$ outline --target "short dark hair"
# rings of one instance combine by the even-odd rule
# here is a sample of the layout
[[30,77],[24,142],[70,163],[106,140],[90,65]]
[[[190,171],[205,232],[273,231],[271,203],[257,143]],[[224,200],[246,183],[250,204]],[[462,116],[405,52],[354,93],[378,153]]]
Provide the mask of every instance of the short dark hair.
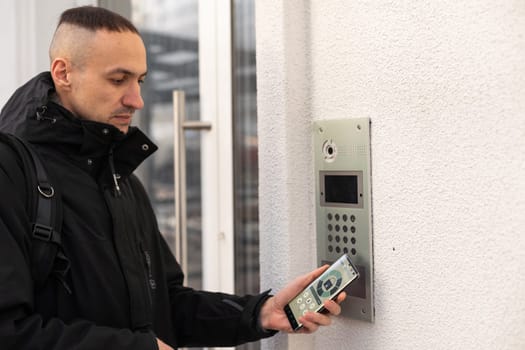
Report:
[[80,7],[72,8],[67,10],[62,13],[59,21],[58,26],[62,24],[69,24],[78,26],[91,31],[103,30],[104,29],[111,32],[121,32],[128,31],[139,34],[137,28],[126,18],[116,13],[101,7],[89,6],[82,6]]

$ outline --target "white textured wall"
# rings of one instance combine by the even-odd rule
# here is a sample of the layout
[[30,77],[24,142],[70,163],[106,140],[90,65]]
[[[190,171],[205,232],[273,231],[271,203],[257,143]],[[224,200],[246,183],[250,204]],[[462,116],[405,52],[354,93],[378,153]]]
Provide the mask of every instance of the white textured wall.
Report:
[[67,8],[79,5],[93,4],[97,1],[81,0],[0,0],[0,44],[2,48],[2,55],[0,55],[0,66],[3,70],[2,75],[2,83],[0,87],[0,109],[16,89],[17,88],[38,73],[45,70],[49,70],[49,63],[48,48],[60,15]]
[[515,0],[487,1],[326,1],[266,0],[256,2],[260,156],[261,244],[262,285],[278,288],[294,276],[314,267],[315,257],[314,206],[311,139],[309,125],[314,119],[368,117],[372,119],[373,206],[374,224],[376,324],[338,318],[333,326],[310,336],[278,336],[264,343],[268,349],[525,349],[525,2]]
[[0,106],[3,106],[16,87],[18,83],[18,77],[17,70],[12,68],[16,66],[17,61],[16,50],[16,36],[14,35],[16,32],[16,20],[14,15],[15,11],[15,6],[16,0],[5,1],[0,1],[0,14],[1,18],[0,23],[0,43],[2,47],[2,55],[0,55],[0,65],[2,68],[2,83],[0,86]]

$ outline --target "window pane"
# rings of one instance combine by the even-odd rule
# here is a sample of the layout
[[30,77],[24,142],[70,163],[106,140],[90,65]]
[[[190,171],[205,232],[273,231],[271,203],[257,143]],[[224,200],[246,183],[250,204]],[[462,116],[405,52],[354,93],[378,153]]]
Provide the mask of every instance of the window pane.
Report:
[[[259,244],[258,191],[258,149],[257,126],[256,83],[255,41],[254,0],[235,0],[233,8],[233,85],[234,167],[235,231],[235,286],[237,294],[256,293],[260,292],[259,273]],[[239,347],[237,349],[259,349],[261,345],[257,342]]]
[[[141,0],[132,0],[132,20],[141,33],[147,49],[148,74],[142,89],[145,106],[136,119],[141,128],[156,142],[160,149],[140,167],[140,175],[150,196],[159,221],[159,227],[173,252],[175,249],[175,228],[176,222],[175,218],[173,152],[174,143],[172,90],[184,90],[186,95],[186,118],[191,121],[200,119],[198,56],[198,0],[180,0],[176,1],[162,0],[151,1]],[[187,206],[188,253],[188,271],[185,283],[195,288],[202,288],[201,209],[200,156],[200,134],[195,132],[187,132],[185,136],[186,148],[186,182]]]

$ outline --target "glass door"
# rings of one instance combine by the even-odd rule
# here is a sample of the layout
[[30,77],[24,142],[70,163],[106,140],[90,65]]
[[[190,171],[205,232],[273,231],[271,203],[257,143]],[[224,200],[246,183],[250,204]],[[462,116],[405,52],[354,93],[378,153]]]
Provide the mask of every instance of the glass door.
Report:
[[[160,0],[154,1],[132,0],[131,19],[140,31],[147,49],[148,75],[142,90],[145,106],[136,119],[139,125],[158,145],[160,149],[140,168],[140,175],[151,199],[158,218],[160,229],[173,252],[181,251],[177,241],[178,219],[176,211],[175,187],[174,183],[178,180],[174,168],[175,137],[177,132],[174,128],[173,90],[185,91],[185,120],[200,120],[198,19],[198,0],[180,0],[176,1]],[[192,253],[177,257],[184,266],[187,285],[198,289],[202,288],[202,238],[201,181],[201,134],[197,131],[188,131],[183,133],[185,148],[185,164],[181,164],[186,170],[185,192],[186,222],[186,250]]]

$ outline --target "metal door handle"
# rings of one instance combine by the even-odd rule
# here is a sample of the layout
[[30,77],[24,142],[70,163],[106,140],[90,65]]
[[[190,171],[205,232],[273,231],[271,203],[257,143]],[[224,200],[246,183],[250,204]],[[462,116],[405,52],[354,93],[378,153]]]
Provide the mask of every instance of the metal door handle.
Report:
[[175,217],[176,221],[175,234],[175,256],[186,276],[188,273],[187,243],[186,192],[186,150],[184,132],[187,130],[211,130],[212,124],[208,122],[194,121],[186,121],[185,102],[185,95],[184,91],[174,90],[173,95],[174,141],[174,178],[175,200]]

